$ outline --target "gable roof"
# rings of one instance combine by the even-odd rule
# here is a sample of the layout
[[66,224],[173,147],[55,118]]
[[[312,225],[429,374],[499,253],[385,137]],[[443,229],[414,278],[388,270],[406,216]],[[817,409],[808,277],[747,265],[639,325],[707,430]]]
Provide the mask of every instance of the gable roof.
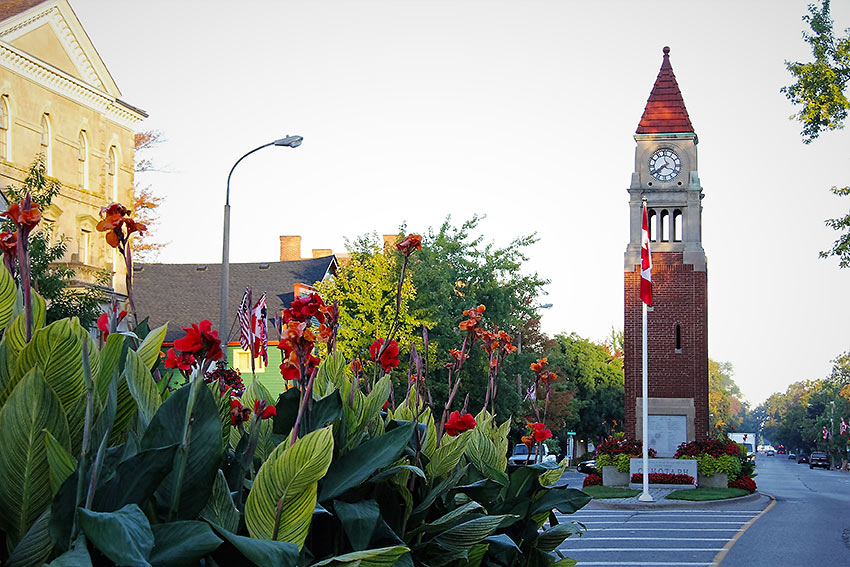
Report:
[[[170,342],[185,335],[180,326],[186,327],[205,319],[211,320],[213,329],[219,329],[218,317],[219,313],[221,264],[202,265],[194,264],[158,264],[136,264],[134,271],[134,300],[140,321],[149,315],[151,329],[169,322],[165,342]],[[251,286],[254,303],[265,291],[269,313],[278,313],[292,301],[295,284],[311,285],[322,280],[337,267],[334,255],[320,258],[292,261],[261,263],[238,263],[230,265],[230,290],[228,313],[232,324],[246,287]],[[235,334],[238,341],[238,329]]]
[[662,64],[636,132],[640,134],[661,133],[693,133],[694,129],[691,123],[669,59],[670,48],[665,46],[663,50],[663,59]]

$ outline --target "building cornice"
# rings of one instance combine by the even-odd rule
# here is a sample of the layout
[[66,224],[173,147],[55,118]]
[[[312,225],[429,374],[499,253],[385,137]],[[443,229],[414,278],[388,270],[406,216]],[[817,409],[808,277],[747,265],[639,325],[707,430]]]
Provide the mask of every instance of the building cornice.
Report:
[[80,80],[18,49],[4,41],[0,41],[0,65],[14,71],[38,84],[99,112],[123,126],[133,129],[137,123],[146,117],[145,113],[130,108],[115,97]]

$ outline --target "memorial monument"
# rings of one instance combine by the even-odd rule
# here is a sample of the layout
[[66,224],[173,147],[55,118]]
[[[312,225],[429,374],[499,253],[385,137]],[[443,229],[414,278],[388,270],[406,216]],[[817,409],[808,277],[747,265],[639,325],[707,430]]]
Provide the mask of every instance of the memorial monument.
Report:
[[648,426],[649,447],[655,449],[659,457],[672,456],[680,442],[706,439],[708,432],[707,276],[705,255],[701,241],[702,190],[697,167],[697,138],[670,63],[669,47],[664,47],[662,64],[636,132],[635,168],[628,191],[630,212],[630,240],[625,252],[624,279],[625,304],[624,315],[625,427],[628,438],[641,439],[642,415],[642,336],[640,286],[640,267],[642,199],[646,197],[652,257],[653,304],[648,313]]

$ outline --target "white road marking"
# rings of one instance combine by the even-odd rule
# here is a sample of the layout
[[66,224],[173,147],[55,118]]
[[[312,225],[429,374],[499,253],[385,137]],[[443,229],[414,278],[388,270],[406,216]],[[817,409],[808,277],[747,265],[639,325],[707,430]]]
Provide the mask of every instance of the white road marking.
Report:
[[644,553],[649,552],[672,552],[676,553],[687,552],[708,552],[715,553],[721,551],[723,547],[717,548],[650,548],[646,547],[636,548],[578,548],[562,547],[557,549],[559,551],[571,554],[575,552],[640,552]]

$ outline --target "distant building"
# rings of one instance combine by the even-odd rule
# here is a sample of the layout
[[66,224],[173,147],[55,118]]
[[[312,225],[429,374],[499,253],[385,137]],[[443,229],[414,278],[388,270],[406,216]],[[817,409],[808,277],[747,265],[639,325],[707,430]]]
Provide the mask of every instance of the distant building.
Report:
[[125,293],[125,269],[120,257],[95,230],[101,207],[116,201],[133,208],[134,128],[147,114],[120,99],[121,93],[67,0],[1,0],[0,5],[0,187],[21,186],[27,170],[39,153],[45,156],[48,175],[62,183],[61,193],[43,213],[44,228],[55,238],[66,237],[70,239],[64,262],[74,268],[81,283],[93,283],[96,272],[106,269],[111,272],[113,289]]

